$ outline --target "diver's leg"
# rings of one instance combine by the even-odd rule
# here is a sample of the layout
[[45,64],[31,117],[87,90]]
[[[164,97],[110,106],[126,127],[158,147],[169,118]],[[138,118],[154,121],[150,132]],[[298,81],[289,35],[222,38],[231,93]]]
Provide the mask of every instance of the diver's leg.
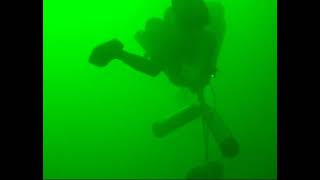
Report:
[[202,111],[199,105],[197,104],[196,104],[188,107],[171,116],[164,121],[162,122],[158,122],[153,125],[153,130],[154,134],[158,137],[162,137],[170,133],[186,124],[191,121],[197,118],[201,115],[201,111]]
[[218,144],[223,156],[226,157],[233,157],[237,155],[239,150],[239,145],[235,138],[232,134],[231,131],[221,118],[214,108],[210,107],[209,105],[205,103],[203,93],[199,93],[201,94],[198,94],[199,101],[201,105],[203,111],[202,113],[202,117],[204,121],[214,138]]
[[232,134],[231,131],[221,118],[217,112],[212,108],[208,106],[204,108],[203,117],[207,124],[214,138],[218,144],[223,156],[226,157],[233,157],[237,155],[239,150],[239,145],[235,138]]
[[162,70],[159,65],[154,62],[147,59],[143,57],[129,52],[123,51],[119,57],[117,58],[120,60],[131,67],[136,70],[144,73],[154,77],[158,75],[161,71]]

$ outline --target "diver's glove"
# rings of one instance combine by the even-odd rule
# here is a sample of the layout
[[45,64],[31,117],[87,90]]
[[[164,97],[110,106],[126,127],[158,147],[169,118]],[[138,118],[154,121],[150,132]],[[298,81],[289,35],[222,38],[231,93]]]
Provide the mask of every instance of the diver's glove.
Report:
[[117,39],[113,39],[113,40],[107,42],[96,47],[92,52],[90,56],[89,61],[90,63],[100,67],[104,67],[105,66],[112,60],[119,58],[123,52],[124,45],[118,40]]

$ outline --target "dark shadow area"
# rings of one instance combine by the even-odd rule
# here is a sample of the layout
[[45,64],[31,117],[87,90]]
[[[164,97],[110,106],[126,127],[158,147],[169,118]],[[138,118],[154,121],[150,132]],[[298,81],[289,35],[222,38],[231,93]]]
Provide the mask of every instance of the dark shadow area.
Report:
[[193,180],[209,179],[216,180],[221,179],[223,178],[224,168],[222,162],[214,161],[201,166],[198,166],[190,170],[187,174],[187,175],[186,179]]

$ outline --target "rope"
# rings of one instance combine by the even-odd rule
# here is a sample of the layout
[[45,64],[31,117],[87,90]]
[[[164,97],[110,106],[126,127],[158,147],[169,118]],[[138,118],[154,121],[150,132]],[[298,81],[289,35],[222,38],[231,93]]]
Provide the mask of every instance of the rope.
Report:
[[[202,120],[203,128],[204,145],[204,165],[208,165],[209,163],[209,132],[206,120],[203,116]],[[198,94],[198,96],[199,102],[201,107],[202,105],[203,110],[206,111],[208,107],[207,106],[204,99],[204,93],[202,89]],[[209,177],[209,174],[206,175]],[[207,173],[209,173],[208,171]]]

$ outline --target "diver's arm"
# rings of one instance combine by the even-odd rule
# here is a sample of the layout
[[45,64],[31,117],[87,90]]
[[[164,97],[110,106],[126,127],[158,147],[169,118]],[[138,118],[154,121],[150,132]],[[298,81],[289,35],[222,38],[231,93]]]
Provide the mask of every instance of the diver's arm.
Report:
[[134,69],[138,71],[142,72],[149,75],[153,77],[157,76],[162,70],[161,66],[156,63],[141,56],[130,53],[126,51],[123,51],[119,57],[117,58]]
[[99,67],[105,67],[107,64],[116,59],[120,60],[123,62],[136,70],[144,73],[154,77],[158,75],[161,71],[162,68],[156,62],[128,52],[124,50],[123,49],[123,45],[119,40],[115,39],[114,39],[96,47],[91,54],[89,60],[90,63],[95,65]]

